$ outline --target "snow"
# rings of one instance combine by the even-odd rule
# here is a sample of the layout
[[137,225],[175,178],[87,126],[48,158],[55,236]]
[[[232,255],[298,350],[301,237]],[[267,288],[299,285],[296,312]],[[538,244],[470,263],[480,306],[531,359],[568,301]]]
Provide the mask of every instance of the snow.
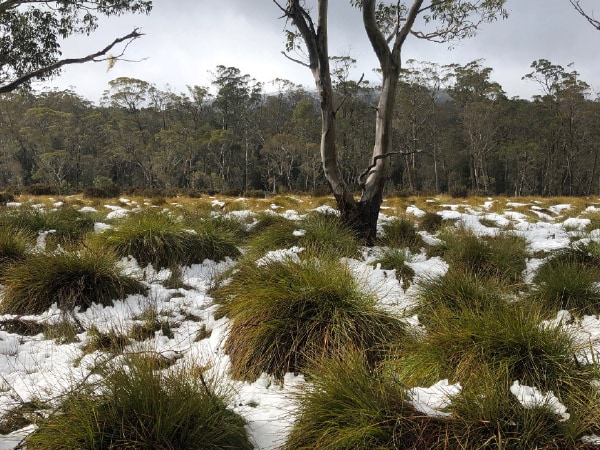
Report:
[[462,389],[460,383],[450,385],[447,379],[439,381],[429,388],[419,387],[410,389],[407,393],[410,398],[410,402],[418,411],[433,417],[450,417],[451,413],[442,411],[451,405],[451,397],[459,394]]
[[552,392],[548,392],[544,394],[537,388],[520,384],[516,379],[510,388],[510,392],[514,395],[523,406],[528,409],[533,408],[546,408],[555,414],[561,416],[560,421],[567,421],[570,416],[566,408]]
[[[215,308],[209,293],[217,278],[236,263],[230,259],[219,263],[208,261],[182,269],[182,279],[189,288],[169,289],[159,284],[170,276],[170,270],[155,271],[152,267],[141,268],[133,258],[124,258],[120,263],[126,272],[141,277],[149,287],[148,295],[132,295],[109,306],[94,305],[85,311],[75,311],[75,316],[85,328],[93,326],[104,332],[112,330],[127,332],[147,307],[168,315],[173,324],[174,337],[170,339],[157,332],[154,338],[141,344],[132,344],[132,349],[142,346],[155,350],[168,357],[177,358],[177,364],[209,364],[211,376],[226,380],[233,394],[231,407],[248,421],[248,430],[257,450],[275,449],[283,443],[292,421],[295,408],[294,395],[308,382],[302,375],[287,374],[281,383],[264,374],[254,383],[234,381],[227,376],[230,362],[222,347],[228,332],[228,318],[214,319]],[[0,415],[19,402],[34,399],[51,400],[89,376],[94,365],[102,355],[98,353],[83,356],[82,348],[87,338],[85,332],[80,335],[81,343],[59,344],[40,335],[28,337],[0,331]],[[465,227],[480,236],[494,236],[506,228],[525,239],[531,252],[550,252],[567,247],[572,240],[571,229],[582,230],[591,222],[584,218],[568,218],[561,223],[548,214],[538,211],[539,217],[535,223],[524,214],[515,211],[489,212],[494,202],[488,199],[479,209],[455,204],[442,205],[437,213],[447,220],[456,220],[456,226]],[[380,248],[365,249],[363,259],[345,259],[354,275],[376,299],[382,308],[403,314],[413,306],[419,280],[442,276],[448,271],[448,265],[441,257],[429,257],[424,253],[409,254],[407,265],[415,271],[414,283],[404,287],[396,278],[395,271],[372,265]],[[582,344],[583,349],[577,357],[580,363],[587,364],[600,358],[600,319],[596,316],[573,317],[566,311],[561,311],[554,319],[544,322],[540,326],[560,326],[572,333]],[[452,398],[461,392],[461,385],[441,380],[431,386],[411,388],[407,393],[413,406],[422,413],[441,418],[448,416]],[[546,407],[564,421],[570,419],[567,409],[552,392],[542,392],[538,387],[523,385],[516,379],[509,390],[525,408]],[[295,247],[270,252],[256,262],[262,264],[287,258],[297,258],[302,248]],[[7,436],[0,436],[0,450],[13,448],[33,429],[29,427]],[[41,322],[52,322],[61,319],[61,313],[55,305],[45,313],[27,318]],[[532,258],[527,261],[524,281],[529,282],[545,259]],[[109,211],[106,220],[126,217],[131,211],[116,205],[103,205]],[[305,217],[294,210],[286,210],[273,204],[269,209],[273,213],[295,220]],[[249,221],[257,215],[251,211],[231,211],[226,216]],[[547,208],[555,215],[570,211],[570,205],[562,204]],[[435,245],[441,242],[435,235],[420,232],[426,243]],[[44,250],[46,235],[53,231],[45,231],[38,236],[36,250]],[[210,333],[209,337],[196,343],[195,336],[203,325]],[[425,212],[413,205],[407,207],[406,212],[420,218]],[[328,206],[320,206],[314,211],[339,214],[336,210]],[[410,326],[419,327],[418,316],[404,318]],[[99,221],[94,227],[96,232],[101,232],[111,226]],[[532,204],[508,202],[506,207],[532,207]],[[600,436],[587,436],[586,441],[600,444]],[[215,199],[211,202],[215,208],[222,208],[225,203]],[[588,234],[589,239],[600,239],[600,232]],[[483,226],[481,219],[493,222],[496,226]],[[121,204],[136,205],[130,200],[121,198]],[[600,208],[588,207],[585,212],[598,212]],[[95,208],[85,207],[79,211],[96,212]],[[294,234],[301,237],[303,230],[297,229]],[[195,320],[185,318],[193,315]]]

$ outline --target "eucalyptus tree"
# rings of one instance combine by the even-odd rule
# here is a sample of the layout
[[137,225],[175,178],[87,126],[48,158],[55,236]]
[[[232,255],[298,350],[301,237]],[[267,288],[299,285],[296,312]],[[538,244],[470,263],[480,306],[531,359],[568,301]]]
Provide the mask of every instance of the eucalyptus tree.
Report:
[[338,107],[334,101],[328,44],[328,17],[329,1],[318,0],[316,7],[317,15],[314,20],[307,4],[300,0],[288,0],[284,5],[277,0],[273,0],[294,28],[287,31],[287,50],[292,51],[300,46],[298,41],[303,40],[309,61],[296,60],[310,69],[313,75],[320,102],[322,124],[321,155],[325,176],[345,220],[352,224],[362,239],[371,244],[376,234],[377,224],[385,184],[388,178],[390,165],[392,124],[396,90],[401,67],[401,51],[409,35],[424,39],[443,42],[472,36],[482,22],[494,20],[498,15],[505,16],[504,0],[469,1],[465,0],[414,0],[406,2],[399,0],[392,3],[379,3],[374,0],[351,0],[351,4],[362,10],[363,26],[379,62],[382,79],[379,99],[375,114],[375,141],[370,162],[359,178],[359,185],[362,191],[360,199],[356,201],[341,172],[337,154],[335,120]]
[[[582,186],[589,185],[589,181],[583,178],[592,176],[587,170],[591,167],[583,162],[583,156],[589,147],[585,143],[588,128],[585,124],[586,97],[589,93],[590,87],[587,83],[579,79],[579,73],[573,69],[569,71],[560,65],[552,64],[549,60],[542,59],[535,61],[530,65],[533,70],[522,78],[537,82],[543,94],[535,97],[535,106],[542,111],[546,118],[544,129],[540,130],[540,140],[544,148],[545,159],[542,171],[543,178],[542,189],[543,195],[578,195],[586,193]],[[594,165],[594,171],[597,161]]]
[[401,71],[396,101],[396,108],[393,121],[395,132],[396,146],[405,150],[403,161],[406,170],[402,170],[401,164],[396,164],[396,172],[402,177],[401,181],[407,184],[410,192],[416,192],[424,188],[440,192],[440,143],[439,128],[437,118],[442,104],[449,100],[446,91],[446,84],[448,80],[447,68],[434,63],[422,61],[409,60]]
[[[219,125],[223,131],[231,131],[236,140],[233,146],[229,148],[227,161],[222,162],[228,166],[225,172],[229,175],[226,181],[230,187],[234,182],[233,174],[239,172],[243,178],[242,182],[237,184],[244,191],[248,190],[250,180],[252,176],[250,172],[258,137],[253,135],[254,130],[251,125],[251,121],[262,101],[262,84],[257,81],[247,74],[242,74],[239,68],[220,65],[216,68],[213,84],[217,89],[213,104],[219,118]],[[240,149],[243,153],[243,167],[235,167],[235,153]]]
[[[42,80],[58,74],[63,66],[91,61],[106,61],[111,65],[123,55],[128,45],[143,34],[138,29],[134,29],[129,33],[116,38],[103,48],[82,57],[68,58],[61,58],[62,54],[61,47],[62,41],[74,35],[90,35],[98,26],[98,19],[102,16],[110,17],[130,13],[150,13],[153,1],[142,0],[0,0],[0,93],[9,92],[35,79]],[[114,49],[117,54],[110,54]]]
[[451,65],[454,83],[448,90],[460,108],[460,119],[465,140],[465,145],[468,150],[468,160],[470,175],[470,186],[472,190],[489,194],[493,183],[489,171],[489,160],[493,152],[497,150],[499,118],[501,114],[501,100],[505,98],[505,94],[500,84],[490,79],[492,69],[488,67],[482,67],[481,61],[477,60],[463,65]]

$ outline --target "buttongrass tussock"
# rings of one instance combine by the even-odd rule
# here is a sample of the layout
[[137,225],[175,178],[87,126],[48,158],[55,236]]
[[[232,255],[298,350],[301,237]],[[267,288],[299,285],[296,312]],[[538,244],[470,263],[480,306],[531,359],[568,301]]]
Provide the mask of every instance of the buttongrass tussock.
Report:
[[248,438],[244,420],[228,408],[229,393],[217,380],[208,378],[203,370],[176,368],[169,370],[158,370],[156,358],[150,358],[145,355],[131,355],[100,368],[98,372],[102,377],[98,383],[84,386],[67,394],[54,412],[36,421],[37,428],[26,440],[27,449],[70,449],[81,448],[99,450],[115,448],[142,449],[232,449],[249,450],[253,448]]
[[147,289],[137,280],[122,273],[118,265],[118,259],[112,252],[99,248],[95,249],[85,248],[80,251],[47,253],[35,253],[21,262],[7,268],[3,276],[4,291],[0,304],[0,314],[38,314],[48,310],[55,302],[63,311],[69,311],[76,307],[84,310],[94,303],[110,305],[117,299],[122,299],[131,294],[143,294]]
[[176,265],[189,265],[202,262],[206,259],[222,260],[229,256],[234,257],[238,256],[239,252],[232,234],[227,230],[221,230],[210,222],[197,222],[192,228],[166,213],[152,210],[146,210],[130,216],[113,229],[108,230],[100,236],[100,239],[122,256],[133,256],[142,267],[151,264],[157,269],[172,267]]
[[230,331],[224,346],[232,362],[232,374],[236,379],[255,380],[263,371],[281,379],[286,372],[304,372],[310,359],[316,355],[333,355],[350,346],[362,349],[370,360],[375,361],[384,347],[391,343],[401,341],[406,334],[405,327],[398,317],[377,308],[374,296],[364,290],[352,275],[348,267],[337,259],[309,258],[302,260],[287,257],[282,259],[270,259],[260,264],[248,261],[239,266],[229,282],[223,285],[213,293],[220,306],[217,315],[225,315],[231,320]]

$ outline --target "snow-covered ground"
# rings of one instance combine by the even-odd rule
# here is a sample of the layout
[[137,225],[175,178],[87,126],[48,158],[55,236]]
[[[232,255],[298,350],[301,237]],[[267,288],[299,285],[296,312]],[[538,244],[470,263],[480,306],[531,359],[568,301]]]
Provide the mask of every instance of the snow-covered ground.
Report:
[[[183,269],[183,280],[189,288],[167,289],[160,283],[169,277],[169,270],[157,272],[150,268],[140,268],[134,259],[124,259],[121,263],[126,271],[144,277],[150,288],[148,296],[134,295],[109,307],[95,306],[74,315],[87,328],[93,325],[101,331],[117,330],[126,333],[143,310],[150,306],[165,314],[173,325],[174,338],[169,338],[157,332],[153,340],[131,345],[133,350],[139,347],[179,359],[177,364],[209,364],[214,375],[220,377],[231,385],[233,392],[231,407],[247,420],[250,436],[258,450],[274,449],[284,442],[291,423],[294,408],[293,393],[306,382],[302,375],[288,374],[281,385],[265,374],[252,384],[228,379],[229,361],[223,350],[223,341],[227,334],[227,318],[215,319],[213,313],[215,309],[208,291],[217,276],[233,264],[231,260],[219,263],[208,261]],[[40,335],[30,337],[0,331],[0,415],[21,402],[36,399],[44,401],[56,398],[89,376],[94,365],[105,356],[99,352],[84,355],[82,348],[88,338],[85,332],[79,335],[80,343],[61,345]],[[438,213],[444,218],[455,220],[457,225],[469,228],[479,235],[496,235],[502,228],[524,237],[532,254],[564,248],[574,240],[599,237],[582,231],[589,221],[586,217],[569,217],[569,205],[557,205],[549,209],[553,215],[540,212],[538,205],[522,203],[507,204],[505,211],[490,213],[494,201],[490,199],[480,206],[443,205]],[[363,259],[347,260],[355,276],[377,295],[382,307],[401,312],[411,305],[416,292],[415,283],[406,289],[399,284],[393,272],[370,265],[378,249],[365,249]],[[447,380],[440,380],[436,385],[412,389],[411,394],[414,405],[424,413],[443,416],[448,397],[460,391],[461,385],[449,385]],[[582,361],[600,352],[600,320],[595,316],[587,316],[575,323],[565,311],[558,318],[584,341],[589,343],[589,355],[582,355]],[[525,386],[515,379],[511,391],[525,407],[547,404],[564,420],[568,420],[568,413],[551,392],[541,392],[534,386]],[[424,253],[413,255],[410,265],[415,271],[416,279],[444,274],[448,267],[439,257],[429,258]],[[107,205],[107,220],[123,217],[139,206],[122,198],[119,206]],[[31,429],[30,427],[6,436],[0,436],[0,450],[14,448]],[[40,322],[60,321],[62,315],[56,307],[41,315],[22,317]],[[530,279],[542,260],[533,258],[527,264],[525,279]],[[296,211],[269,208],[272,213],[292,218],[301,217]],[[405,212],[419,218],[425,213],[415,205],[410,205]],[[208,338],[196,342],[195,337],[202,326],[211,332]],[[520,211],[527,208],[539,218],[535,222],[525,214],[512,210],[518,207]],[[435,237],[422,232],[426,242],[436,242]],[[108,227],[101,221],[95,228],[99,233]],[[223,209],[223,202],[215,199],[212,206]],[[250,213],[235,211],[236,216],[245,216]],[[277,258],[280,252],[275,252],[266,257]],[[418,323],[418,318],[409,318],[409,323]],[[87,207],[82,210],[97,213],[95,209]],[[42,235],[37,246],[44,246]],[[382,214],[381,222],[390,218]],[[289,253],[300,249],[282,250]],[[12,316],[2,316],[1,321]],[[15,203],[9,207],[21,207]]]

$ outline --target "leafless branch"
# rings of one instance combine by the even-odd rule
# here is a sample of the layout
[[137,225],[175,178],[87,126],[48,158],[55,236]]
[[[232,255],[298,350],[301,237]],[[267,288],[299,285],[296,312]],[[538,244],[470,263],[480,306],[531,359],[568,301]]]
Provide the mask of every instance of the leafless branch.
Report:
[[364,178],[370,174],[372,169],[376,166],[377,162],[378,161],[384,158],[389,157],[393,155],[397,155],[408,156],[408,155],[422,153],[422,150],[417,150],[413,151],[403,151],[389,152],[385,154],[377,155],[373,157],[373,162],[367,168],[364,172],[359,175],[358,179],[358,183],[361,188],[365,186]]
[[293,58],[286,53],[287,52],[282,51],[283,56],[290,60],[291,61],[301,65],[305,67],[310,68],[310,65],[298,59]]
[[[336,109],[335,108],[334,114],[338,114],[337,113],[341,108],[350,95],[350,93],[346,93],[340,102],[340,103]],[[363,73],[357,83],[357,86],[360,86],[364,78],[364,73]]]
[[[98,62],[110,59],[118,58],[124,54],[125,50],[132,41],[144,35],[136,27],[132,32],[115,40],[100,51],[94,53],[81,58],[72,58],[59,60],[53,64],[41,68],[23,75],[15,80],[7,84],[0,87],[0,93],[5,93],[10,92],[19,86],[35,78],[39,78],[45,76],[66,65],[77,64],[93,61]],[[127,41],[125,48],[117,57],[100,58],[107,55],[117,44]]]
[[600,20],[595,19],[593,16],[585,12],[583,8],[580,4],[579,0],[570,0],[571,3],[577,12],[583,16],[589,23],[597,29],[600,30]]

